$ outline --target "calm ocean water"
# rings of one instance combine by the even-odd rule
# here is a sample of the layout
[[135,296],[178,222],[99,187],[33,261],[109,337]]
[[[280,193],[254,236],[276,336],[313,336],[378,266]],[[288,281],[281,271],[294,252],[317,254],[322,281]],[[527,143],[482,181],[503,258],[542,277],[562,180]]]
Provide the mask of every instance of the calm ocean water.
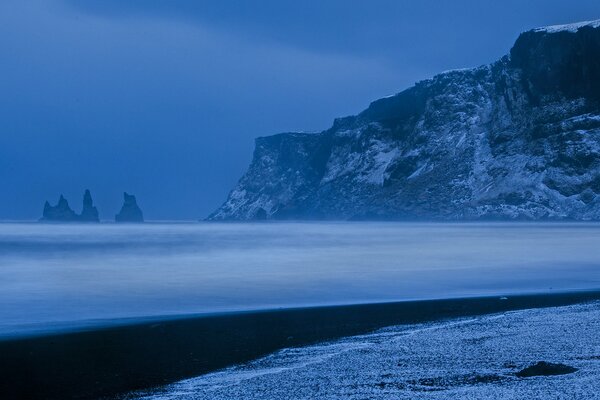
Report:
[[417,299],[600,288],[600,224],[535,224],[513,223],[434,224],[357,222],[353,223],[264,223],[260,224],[172,223],[154,223],[139,225],[62,225],[27,223],[0,223],[0,336],[116,322],[119,318],[131,318],[272,308]]

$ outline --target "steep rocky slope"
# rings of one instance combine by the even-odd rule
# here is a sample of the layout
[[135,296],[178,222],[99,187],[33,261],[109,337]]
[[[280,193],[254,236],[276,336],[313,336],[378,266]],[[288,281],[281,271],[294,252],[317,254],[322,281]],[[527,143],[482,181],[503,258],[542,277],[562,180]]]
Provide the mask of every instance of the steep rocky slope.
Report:
[[534,29],[520,35],[509,54],[493,64],[471,69],[445,72],[395,95],[375,101],[358,115],[335,120],[331,128],[318,134],[286,133],[257,139],[252,164],[224,204],[208,218],[213,220],[286,219],[422,219],[455,220],[490,218],[507,219],[600,219],[600,21]]

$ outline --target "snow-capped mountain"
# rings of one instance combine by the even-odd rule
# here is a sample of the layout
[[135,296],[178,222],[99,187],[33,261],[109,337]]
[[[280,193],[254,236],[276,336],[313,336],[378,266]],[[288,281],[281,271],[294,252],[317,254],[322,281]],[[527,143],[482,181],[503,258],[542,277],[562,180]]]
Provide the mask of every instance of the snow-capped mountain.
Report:
[[392,96],[375,101],[359,115],[336,119],[331,128],[318,134],[286,133],[256,139],[253,162],[225,203],[208,218],[213,220],[288,219],[423,219],[456,220],[488,218],[513,219],[561,219],[600,220],[600,21],[539,28],[521,34],[508,55],[491,65],[443,73]]

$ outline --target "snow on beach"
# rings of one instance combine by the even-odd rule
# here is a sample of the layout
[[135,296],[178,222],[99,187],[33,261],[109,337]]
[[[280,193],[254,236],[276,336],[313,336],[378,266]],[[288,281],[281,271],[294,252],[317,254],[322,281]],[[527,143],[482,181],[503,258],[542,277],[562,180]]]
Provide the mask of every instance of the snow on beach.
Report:
[[[307,347],[286,349],[252,362],[170,385],[160,389],[127,396],[127,400],[232,399],[314,399],[478,399],[483,398],[506,399],[540,398],[567,399],[600,398],[597,385],[600,379],[600,301],[588,304],[554,308],[524,310],[472,318],[387,328],[374,333]],[[578,369],[573,374],[517,378],[516,372],[540,361],[561,363]]]

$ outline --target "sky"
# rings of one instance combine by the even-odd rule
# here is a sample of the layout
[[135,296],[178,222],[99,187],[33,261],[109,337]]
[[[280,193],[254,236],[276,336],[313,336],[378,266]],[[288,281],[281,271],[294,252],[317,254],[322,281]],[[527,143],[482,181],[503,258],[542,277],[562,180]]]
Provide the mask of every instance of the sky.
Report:
[[0,13],[0,220],[32,220],[40,217],[45,199],[54,204],[62,192],[79,213],[84,189],[90,189],[102,219],[111,220],[121,207],[123,190],[135,194],[148,220],[197,220],[205,217],[222,203],[250,163],[255,137],[290,131],[320,131],[329,128],[334,118],[358,113],[374,100],[400,91],[441,71],[489,64],[508,52],[519,33],[534,27],[600,18],[600,1],[516,0],[375,0],[365,1],[325,0],[307,2],[282,0],[246,1],[146,0],[1,0]]

